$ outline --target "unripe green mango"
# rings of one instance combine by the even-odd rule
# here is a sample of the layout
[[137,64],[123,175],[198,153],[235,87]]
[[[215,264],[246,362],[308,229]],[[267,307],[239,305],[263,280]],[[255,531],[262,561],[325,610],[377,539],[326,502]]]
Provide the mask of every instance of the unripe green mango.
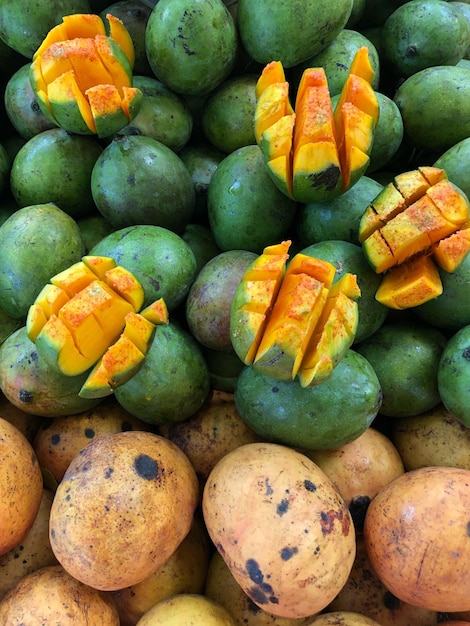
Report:
[[204,95],[216,88],[231,72],[235,64],[238,46],[237,33],[233,17],[221,0],[159,0],[148,19],[145,38],[147,56],[152,70],[159,80],[177,93],[196,96]]
[[430,67],[415,73],[404,81],[396,91],[393,98],[402,115],[405,134],[415,146],[437,152],[444,151],[470,135],[470,71],[464,67],[439,65],[441,66]]
[[351,14],[354,4],[353,0],[317,0],[313,2],[309,0],[239,0],[237,7],[237,22],[242,43],[249,55],[257,62],[265,64],[273,60],[280,60],[285,68],[293,67],[318,53],[333,41],[346,24]]

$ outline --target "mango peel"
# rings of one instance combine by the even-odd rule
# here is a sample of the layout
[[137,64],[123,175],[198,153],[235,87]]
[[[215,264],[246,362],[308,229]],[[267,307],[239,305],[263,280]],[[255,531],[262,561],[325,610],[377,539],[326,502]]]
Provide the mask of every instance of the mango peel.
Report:
[[395,309],[405,309],[418,306],[441,295],[443,288],[438,267],[447,272],[453,272],[470,251],[470,204],[466,194],[449,180],[445,171],[438,167],[424,166],[411,171],[399,174],[383,189],[369,205],[362,216],[359,227],[359,239],[366,257],[375,272],[384,275],[376,293],[376,299],[387,307]]
[[168,311],[164,300],[160,299],[141,310],[144,300],[144,289],[133,274],[108,257],[90,255],[53,277],[42,289],[29,309],[26,321],[26,329],[29,339],[35,343],[39,354],[51,366],[68,376],[76,376],[91,370],[79,393],[80,397],[99,398],[112,394],[115,388],[130,380],[142,366],[158,325],[168,323]]
[[142,91],[132,86],[132,72],[134,64],[134,48],[132,40],[122,21],[111,14],[106,15],[107,24],[96,14],[74,14],[65,16],[62,22],[51,29],[34,55],[30,68],[30,80],[40,108],[51,121],[69,132],[88,135],[95,134],[99,137],[108,137],[119,131],[131,121],[139,111],[143,97]]
[[290,104],[289,87],[280,61],[271,61],[263,70],[256,86],[256,103],[254,127],[255,138],[263,154],[269,174],[278,188],[291,198],[302,203],[312,203],[326,200],[336,197],[353,186],[365,172],[369,164],[375,130],[379,116],[379,104],[374,90],[371,85],[373,74],[367,47],[363,46],[356,52],[347,78],[334,111],[328,87],[327,78],[323,68],[308,68],[303,73],[296,93],[295,108]]
[[353,343],[358,323],[358,309],[356,299],[361,296],[355,275],[348,273],[335,282],[336,269],[331,263],[300,253],[296,254],[288,263],[291,241],[285,241],[278,244],[266,247],[261,255],[252,263],[243,276],[235,291],[231,306],[230,331],[233,348],[243,362],[278,380],[291,380],[297,378],[302,387],[317,385],[330,377],[335,367]]

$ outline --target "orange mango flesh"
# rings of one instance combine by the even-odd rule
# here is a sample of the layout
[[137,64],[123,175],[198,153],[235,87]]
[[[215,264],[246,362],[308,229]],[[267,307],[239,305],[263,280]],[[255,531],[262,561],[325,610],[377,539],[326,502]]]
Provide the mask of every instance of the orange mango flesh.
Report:
[[115,386],[128,380],[140,367],[151,344],[157,324],[168,323],[168,311],[164,300],[160,299],[149,305],[140,313],[138,312],[144,301],[144,290],[134,275],[108,257],[86,256],[82,260],[51,278],[51,282],[43,288],[28,311],[26,326],[29,338],[36,343],[40,355],[66,375],[73,376],[83,373],[93,367],[82,389],[84,397],[99,397],[110,394]]
[[[323,68],[309,68],[304,71],[297,90],[294,112],[289,102],[289,86],[285,79],[284,71],[279,61],[274,61],[265,66],[256,86],[255,138],[262,151],[272,177],[279,188],[296,200],[303,202],[312,202],[339,195],[355,182],[367,167],[375,129],[379,114],[379,107],[375,92],[370,84],[373,74],[367,48],[362,46],[357,52],[339,99],[338,105],[333,113],[326,76]],[[281,121],[288,117],[288,122]]]
[[369,262],[376,272],[384,275],[375,298],[387,307],[402,309],[417,306],[440,295],[442,291],[442,285],[436,263],[447,271],[454,271],[470,249],[470,238],[467,231],[469,220],[470,204],[465,195],[447,179],[446,173],[440,168],[428,166],[397,175],[392,183],[388,184],[368,206],[361,219],[359,229],[359,238]]
[[101,137],[111,135],[127,124],[135,114],[141,101],[141,92],[132,87],[132,70],[134,62],[134,49],[132,40],[123,22],[111,14],[107,14],[108,30],[99,16],[91,14],[77,14],[63,17],[63,23],[51,29],[34,55],[31,67],[31,82],[41,105],[59,125],[70,131],[85,134],[97,134]]
[[301,386],[307,386],[317,384],[331,375],[333,369],[353,342],[358,322],[357,304],[353,301],[361,295],[355,276],[349,273],[334,284],[336,268],[329,263],[298,252],[287,264],[289,242],[284,242],[281,250],[271,247],[263,252],[248,269],[237,287],[232,303],[231,318],[231,333],[233,348],[242,360],[268,375],[281,380],[294,379],[297,375]]

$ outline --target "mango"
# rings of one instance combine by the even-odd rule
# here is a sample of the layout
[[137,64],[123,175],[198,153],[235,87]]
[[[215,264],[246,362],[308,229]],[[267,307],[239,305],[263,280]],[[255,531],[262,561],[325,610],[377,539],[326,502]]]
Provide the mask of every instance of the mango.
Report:
[[286,241],[279,244],[267,247],[246,271],[236,289],[233,297],[230,316],[230,330],[233,348],[243,362],[278,380],[291,380],[298,376],[301,386],[317,385],[331,376],[334,369],[353,342],[358,322],[356,299],[361,295],[354,275],[347,274],[333,286],[335,267],[329,263],[301,253],[294,256],[286,266],[291,241]]
[[366,257],[376,273],[385,275],[375,297],[391,308],[402,309],[420,305],[441,295],[443,288],[435,262],[449,271],[454,271],[470,249],[467,229],[470,205],[468,198],[459,188],[449,181],[444,170],[430,166],[397,175],[368,206],[361,219],[359,227],[359,237]]
[[110,258],[89,255],[67,269],[52,277],[49,284],[44,287],[28,311],[26,326],[29,339],[34,342],[40,354],[51,367],[56,368],[64,375],[75,377],[85,373],[92,368],[78,395],[87,398],[100,398],[113,393],[114,388],[128,381],[142,365],[154,335],[156,323],[168,323],[168,314],[165,304],[159,301],[145,308],[142,315],[138,313],[144,302],[144,292],[141,285],[131,272],[118,265]]
[[377,97],[371,84],[374,74],[367,46],[361,46],[355,54],[334,110],[325,69],[321,67],[308,68],[303,71],[297,90],[294,108],[289,101],[289,83],[285,80],[283,67],[280,61],[272,61],[264,68],[257,87],[257,104],[255,112],[255,138],[262,151],[271,178],[281,191],[298,202],[307,203],[328,200],[338,196],[354,185],[364,173],[369,165],[375,129],[379,118],[379,107]]
[[134,52],[132,39],[120,19],[110,14],[106,15],[107,29],[101,17],[93,14],[64,15],[62,22],[51,29],[34,54],[30,70],[31,83],[39,105],[46,116],[67,131],[80,134],[96,134],[100,137],[107,137],[114,134],[129,123],[130,119],[136,115],[142,101],[142,92],[132,86],[132,70],[134,62]]
[[313,4],[307,0],[279,0],[274,4],[268,0],[259,0],[255,3],[248,0],[239,0],[237,7],[237,20],[241,41],[248,54],[257,62],[265,64],[275,59],[280,60],[285,67],[293,67],[318,53],[333,41],[347,23],[353,7],[353,0],[340,0],[334,3],[323,0],[318,1]]
[[176,93],[197,96],[205,95],[214,90],[230,73],[234,67],[238,48],[237,30],[232,16],[222,0],[195,3],[190,0],[160,0],[150,15],[147,24],[145,36],[146,51],[150,66],[156,77]]

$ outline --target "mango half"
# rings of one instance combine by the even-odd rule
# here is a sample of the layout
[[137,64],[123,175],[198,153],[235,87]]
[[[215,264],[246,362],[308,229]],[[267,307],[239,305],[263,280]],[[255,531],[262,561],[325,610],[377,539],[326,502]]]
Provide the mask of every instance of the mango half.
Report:
[[369,164],[374,135],[379,116],[379,104],[374,90],[371,85],[373,72],[367,47],[362,46],[356,53],[335,109],[332,104],[324,68],[309,68],[304,71],[297,90],[294,109],[290,103],[289,88],[281,62],[273,61],[264,68],[256,86],[256,102],[254,129],[255,138],[262,151],[270,176],[278,188],[291,198],[302,203],[312,203],[334,198],[349,189],[365,172]]
[[27,336],[36,344],[39,355],[51,365],[67,376],[76,376],[92,369],[79,393],[80,397],[97,398],[112,394],[114,389],[127,381],[138,372],[152,342],[157,324],[168,323],[168,312],[164,302],[161,298],[138,313],[144,303],[144,289],[132,273],[117,264],[112,258],[89,255],[65,270],[52,277],[50,282],[42,289],[29,309],[26,321]]
[[261,255],[252,263],[243,276],[235,291],[231,306],[230,331],[233,348],[243,362],[276,379],[289,380],[297,377],[302,387],[317,385],[330,377],[334,368],[353,343],[358,323],[358,309],[356,299],[361,295],[355,275],[348,273],[334,283],[336,269],[331,263],[300,253],[296,254],[287,265],[290,240],[266,247]]
[[62,22],[51,29],[34,55],[30,68],[30,80],[40,108],[49,119],[69,132],[81,134],[96,134],[100,137],[108,137],[119,131],[133,119],[139,110],[143,97],[141,90],[132,86],[132,71],[134,63],[134,47],[131,37],[121,20],[111,14],[106,14],[107,28],[100,16],[92,14],[65,15]]
[[384,275],[376,293],[376,299],[389,308],[404,309],[418,306],[440,295],[443,289],[438,266],[449,273],[456,269],[470,249],[470,203],[464,192],[448,180],[446,172],[438,167],[427,166],[397,175],[376,197],[365,210],[359,224],[359,239],[366,257],[376,273]]

